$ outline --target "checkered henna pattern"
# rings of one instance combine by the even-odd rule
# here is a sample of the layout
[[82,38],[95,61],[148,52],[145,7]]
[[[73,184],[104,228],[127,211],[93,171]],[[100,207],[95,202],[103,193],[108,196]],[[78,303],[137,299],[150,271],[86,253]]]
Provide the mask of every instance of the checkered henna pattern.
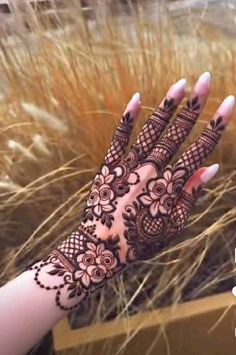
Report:
[[209,126],[205,129],[194,143],[181,157],[175,166],[185,167],[187,172],[186,175],[186,179],[190,177],[202,163],[213,150],[218,142],[220,138],[225,127],[224,121],[222,116],[218,116],[215,120],[211,120]]
[[176,153],[183,142],[190,132],[196,121],[199,115],[201,107],[198,96],[194,96],[191,100],[188,100],[186,105],[176,117],[175,121],[173,123],[157,144],[155,146],[146,160],[146,164],[152,164],[156,167],[157,173],[161,173],[164,167],[168,164],[171,159]]
[[169,99],[165,98],[163,107],[158,107],[151,115],[147,122],[144,126],[136,141],[131,148],[129,153],[125,161],[132,169],[137,168],[151,150],[152,150],[161,134],[164,130],[173,114],[176,109],[175,101],[173,98]]
[[82,222],[74,232],[70,235],[44,259],[33,264],[30,268],[34,273],[34,279],[37,285],[43,289],[54,292],[56,305],[62,310],[68,311],[76,307],[87,295],[103,285],[109,279],[124,269],[126,265],[134,261],[148,259],[167,246],[182,230],[195,204],[202,184],[215,174],[214,167],[207,180],[201,180],[198,169],[215,147],[232,113],[234,100],[230,97],[224,101],[207,127],[196,140],[182,155],[177,163],[173,167],[169,163],[192,128],[203,108],[210,89],[210,75],[206,73],[199,78],[187,103],[170,125],[164,132],[175,110],[184,96],[185,81],[181,80],[171,87],[157,109],[151,114],[134,144],[130,148],[129,152],[126,152],[130,134],[140,108],[140,99],[138,94],[134,95],[122,116],[103,164],[94,179],[87,201]]

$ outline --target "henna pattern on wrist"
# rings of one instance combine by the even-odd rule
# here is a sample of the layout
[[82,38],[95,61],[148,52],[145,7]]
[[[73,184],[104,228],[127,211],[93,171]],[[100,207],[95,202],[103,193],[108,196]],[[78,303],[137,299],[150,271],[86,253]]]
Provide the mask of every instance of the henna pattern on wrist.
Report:
[[[87,297],[90,292],[93,292],[104,284],[105,280],[109,279],[124,268],[124,264],[120,262],[119,253],[119,236],[109,237],[105,240],[102,240],[95,235],[95,225],[90,225],[85,227],[83,224],[76,231],[48,256],[27,269],[36,271],[34,279],[37,285],[49,291],[54,291],[56,303],[59,308],[66,311],[76,308],[81,301]],[[47,274],[47,282],[44,281],[45,273]]]

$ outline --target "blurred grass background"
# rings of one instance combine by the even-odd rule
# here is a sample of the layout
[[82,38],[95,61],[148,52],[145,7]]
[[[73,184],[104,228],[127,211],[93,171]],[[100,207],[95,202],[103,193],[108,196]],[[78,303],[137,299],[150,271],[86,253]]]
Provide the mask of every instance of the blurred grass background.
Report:
[[[84,7],[77,1],[63,2],[46,16],[42,16],[42,9],[33,9],[26,5],[23,12],[16,7],[13,21],[5,27],[2,22],[0,42],[0,73],[1,77],[0,110],[0,202],[0,280],[2,285],[22,270],[26,264],[49,253],[53,247],[72,232],[80,222],[83,208],[91,181],[101,163],[123,109],[134,92],[141,91],[142,111],[133,136],[140,130],[148,115],[164,96],[169,86],[182,77],[186,77],[188,81],[188,94],[200,74],[206,70],[212,73],[212,89],[205,110],[183,148],[200,132],[225,96],[235,94],[236,74],[236,46],[233,36],[236,32],[235,16],[236,10],[232,8],[232,2],[224,2],[226,6],[205,1],[173,2],[157,0],[153,1],[127,1],[125,5],[118,1],[101,1],[91,2]],[[136,265],[105,286],[101,292],[94,295],[70,317],[74,327],[130,315],[140,311],[177,303],[230,289],[236,284],[235,276],[234,249],[236,245],[236,202],[235,118],[208,162],[220,162],[220,171],[214,181],[207,186],[183,234],[169,249],[150,261]],[[224,8],[227,21],[222,21]]]

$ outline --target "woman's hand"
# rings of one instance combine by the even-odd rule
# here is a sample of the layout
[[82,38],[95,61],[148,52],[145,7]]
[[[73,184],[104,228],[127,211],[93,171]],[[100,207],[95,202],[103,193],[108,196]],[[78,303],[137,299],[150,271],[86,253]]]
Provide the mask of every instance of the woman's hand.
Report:
[[39,286],[48,290],[54,290],[57,305],[64,310],[69,310],[77,306],[80,301],[85,298],[89,291],[93,291],[131,262],[150,258],[166,246],[182,230],[195,203],[201,186],[212,178],[218,170],[218,164],[200,168],[218,142],[231,116],[235,100],[233,96],[227,97],[220,106],[206,128],[185,152],[172,165],[168,165],[191,130],[204,107],[210,88],[210,73],[204,73],[198,80],[188,101],[167,129],[166,127],[185,94],[186,79],[182,79],[172,86],[158,108],[151,114],[135,142],[127,153],[126,151],[130,135],[141,106],[139,94],[135,94],[127,106],[115,133],[111,144],[99,173],[95,177],[87,202],[82,223],[70,236],[42,261],[30,268],[35,271],[35,281]]

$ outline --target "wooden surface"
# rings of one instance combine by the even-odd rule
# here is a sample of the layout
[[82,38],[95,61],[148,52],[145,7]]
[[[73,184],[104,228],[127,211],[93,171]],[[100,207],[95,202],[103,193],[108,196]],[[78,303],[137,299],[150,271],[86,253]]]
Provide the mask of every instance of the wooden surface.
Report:
[[[134,355],[144,354],[153,355],[206,355],[236,355],[236,339],[235,335],[236,319],[236,299],[230,292],[201,299],[179,305],[173,308],[166,308],[149,312],[138,314],[127,319],[117,320],[101,324],[97,324],[77,330],[71,330],[66,318],[54,328],[54,345],[57,355],[64,349],[79,348],[77,354],[95,355],[114,355],[119,347],[123,345],[125,349],[119,354]],[[125,347],[127,339],[127,333],[131,339]],[[86,344],[86,350],[83,350]]]

